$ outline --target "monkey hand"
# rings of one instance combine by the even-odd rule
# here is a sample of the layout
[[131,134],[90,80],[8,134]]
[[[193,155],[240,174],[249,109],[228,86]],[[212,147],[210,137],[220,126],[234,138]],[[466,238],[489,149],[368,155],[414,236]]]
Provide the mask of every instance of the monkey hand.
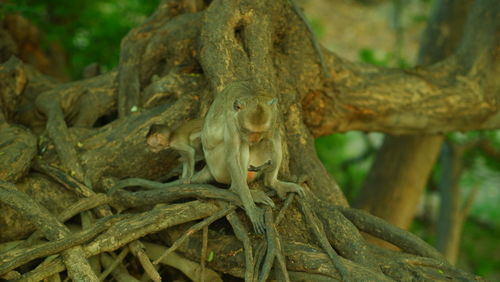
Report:
[[304,197],[305,195],[304,189],[299,185],[295,183],[282,181],[277,180],[272,187],[277,193],[280,198],[283,199],[286,197],[286,193],[293,192],[297,193],[299,196]]
[[274,208],[275,206],[275,205],[271,198],[267,196],[268,195],[264,192],[260,190],[250,190],[252,197],[255,203],[258,203],[268,205]]

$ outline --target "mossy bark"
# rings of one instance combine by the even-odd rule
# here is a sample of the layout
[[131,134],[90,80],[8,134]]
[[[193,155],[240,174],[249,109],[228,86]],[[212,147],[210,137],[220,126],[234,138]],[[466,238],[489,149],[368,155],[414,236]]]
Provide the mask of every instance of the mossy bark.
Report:
[[[129,33],[122,41],[120,64],[117,70],[85,80],[60,85],[17,61],[8,82],[22,87],[2,87],[0,95],[3,99],[19,95],[31,98],[2,106],[1,128],[10,128],[22,123],[38,136],[38,142],[24,141],[26,146],[8,147],[9,142],[0,144],[10,154],[23,154],[26,164],[3,167],[0,175],[16,175],[2,180],[12,182],[35,177],[28,167],[46,175],[79,198],[76,202],[67,201],[68,211],[58,217],[49,214],[35,201],[21,201],[27,197],[12,183],[0,181],[0,200],[30,221],[56,246],[60,242],[75,242],[61,223],[77,213],[89,220],[84,210],[93,209],[93,217],[103,217],[111,222],[101,233],[86,243],[63,251],[63,256],[23,274],[26,279],[42,279],[62,271],[74,260],[80,264],[84,258],[119,249],[140,240],[163,241],[148,234],[165,232],[166,243],[172,244],[188,223],[209,217],[229,205],[241,206],[238,197],[225,189],[207,185],[166,187],[155,181],[171,173],[177,165],[177,155],[170,150],[155,155],[147,149],[146,136],[152,124],[161,123],[174,127],[189,119],[205,116],[214,96],[230,82],[244,80],[278,98],[280,105],[279,129],[283,135],[284,159],[279,177],[295,181],[303,180],[307,196],[303,199],[276,200],[276,211],[266,211],[267,239],[250,233],[251,245],[243,234],[249,227],[248,218],[237,208],[241,223],[228,214],[237,236],[220,225],[231,226],[223,219],[210,227],[208,236],[210,249],[218,256],[205,266],[218,272],[245,277],[245,267],[255,269],[251,277],[262,279],[274,275],[281,280],[371,280],[446,279],[450,277],[471,281],[472,276],[449,266],[437,252],[415,237],[369,215],[347,208],[347,202],[339,187],[321,164],[314,150],[314,136],[350,130],[376,130],[391,133],[433,133],[460,130],[499,128],[500,122],[498,85],[494,78],[498,62],[498,21],[494,18],[499,9],[497,1],[477,1],[471,10],[463,41],[454,55],[440,63],[408,70],[386,69],[347,62],[324,49],[317,48],[293,1],[216,0],[212,2],[164,0],[149,20]],[[360,236],[360,231],[370,233],[400,247],[404,252],[396,253],[371,246]],[[177,250],[191,260],[198,260],[203,238],[191,235],[190,241]],[[129,192],[110,187],[142,186],[154,190]],[[23,255],[11,250],[4,256],[10,260],[24,261]],[[50,222],[58,225],[58,236],[50,236]],[[70,277],[77,279],[85,274],[68,268]],[[0,268],[0,275],[13,275],[11,267]],[[255,265],[243,264],[253,253]],[[481,33],[472,32],[479,21],[482,26]],[[131,177],[144,179],[130,179],[115,186],[117,180]],[[15,228],[7,218],[4,228]],[[5,62],[1,68],[12,68],[12,62]],[[206,200],[180,202],[194,197]],[[38,217],[31,216],[38,211],[44,211]],[[63,201],[54,195],[53,202]],[[33,240],[22,243],[29,247]],[[240,238],[246,246],[243,252]],[[20,239],[14,235],[9,240]]]

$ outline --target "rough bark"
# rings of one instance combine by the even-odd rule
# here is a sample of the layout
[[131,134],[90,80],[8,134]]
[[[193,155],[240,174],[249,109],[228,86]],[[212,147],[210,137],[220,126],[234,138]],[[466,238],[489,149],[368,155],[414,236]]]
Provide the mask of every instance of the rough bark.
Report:
[[[288,280],[300,279],[387,280],[451,279],[473,280],[472,276],[448,265],[439,254],[419,239],[367,214],[347,208],[346,200],[335,182],[321,165],[313,149],[313,137],[330,132],[357,129],[394,131],[392,133],[445,131],[459,128],[458,124],[439,122],[438,118],[456,114],[462,99],[467,100],[468,107],[462,118],[463,129],[499,127],[491,117],[497,113],[498,88],[488,80],[494,59],[486,60],[498,38],[493,36],[498,27],[483,9],[486,4],[498,6],[495,1],[479,1],[472,10],[473,16],[483,18],[485,38],[492,37],[495,42],[484,41],[484,49],[464,43],[456,55],[441,64],[408,71],[394,70],[357,65],[342,60],[333,54],[315,48],[309,32],[290,1],[215,0],[208,4],[196,2],[195,8],[180,1],[164,0],[152,17],[123,40],[119,70],[81,81],[64,84],[51,84],[42,76],[26,70],[27,81],[22,94],[37,99],[27,118],[15,114],[7,122],[27,124],[39,137],[39,153],[33,167],[75,194],[80,200],[68,208],[73,216],[91,209],[94,217],[112,218],[117,221],[88,242],[62,251],[63,256],[43,263],[41,267],[21,274],[23,279],[40,280],[63,271],[77,255],[80,266],[89,257],[134,245],[138,239],[151,240],[176,246],[176,238],[195,238],[188,226],[199,219],[206,226],[228,205],[234,205],[242,224],[232,221],[244,244],[236,238],[226,222],[222,220],[211,225],[208,246],[219,256],[205,266],[218,272],[244,277],[246,268],[254,268],[254,277]],[[152,124],[161,123],[174,127],[186,120],[204,115],[215,95],[230,82],[244,80],[280,99],[280,129],[283,136],[284,158],[279,177],[293,181],[305,180],[306,198],[296,200],[292,194],[284,201],[275,198],[277,210],[266,212],[267,238],[250,233],[251,245],[243,236],[241,230],[249,230],[249,221],[239,207],[239,198],[228,190],[210,185],[194,185],[167,187],[160,182],[152,181],[172,172],[175,168],[177,155],[169,150],[156,155],[148,151],[145,138]],[[25,215],[40,214],[29,218],[53,244],[72,241],[62,222],[70,217],[66,214],[56,217],[41,209],[31,200],[7,203]],[[371,247],[360,234],[361,230],[399,246],[405,252],[397,253]],[[197,260],[203,248],[183,243],[179,253],[191,260]],[[6,195],[21,195],[16,184],[4,183],[0,189]],[[323,77],[318,51],[323,53],[330,77]],[[255,265],[244,265],[244,258],[249,256],[249,245],[253,246]],[[58,226],[54,231],[43,224],[44,218]],[[69,278],[78,279],[81,273],[69,270]],[[477,76],[478,88],[467,75]],[[10,79],[17,82],[22,74],[16,73]],[[46,133],[40,133],[39,123],[45,124]],[[161,232],[166,236],[145,236]],[[202,201],[188,201],[193,198],[209,199]],[[175,236],[187,229],[186,236]],[[401,98],[412,97],[411,104]],[[29,239],[24,245],[37,244]],[[457,99],[457,105],[446,104]],[[133,186],[135,191],[122,191]],[[148,179],[122,179],[131,177]]]
[[469,10],[463,34],[454,54],[437,63],[404,70],[389,69],[348,63],[328,52],[326,58],[334,74],[329,88],[323,91],[309,92],[302,101],[305,114],[305,121],[314,135],[322,135],[334,132],[342,132],[350,130],[379,131],[391,134],[429,134],[449,132],[454,130],[497,129],[499,122],[499,83],[497,79],[499,72],[498,46],[499,42],[498,30],[500,23],[495,16],[499,3],[494,1],[476,1]]
[[365,181],[361,192],[356,204],[356,207],[363,209],[403,229],[407,229],[411,225],[416,208],[440,149],[442,141],[442,137],[438,136],[429,137],[413,136],[397,136],[399,137],[386,136],[382,145],[378,152],[371,169]]

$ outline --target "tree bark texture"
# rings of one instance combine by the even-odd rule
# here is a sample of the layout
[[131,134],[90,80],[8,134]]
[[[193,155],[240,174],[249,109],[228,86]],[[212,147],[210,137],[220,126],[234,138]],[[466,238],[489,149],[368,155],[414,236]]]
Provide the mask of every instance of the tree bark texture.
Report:
[[[0,275],[21,275],[22,279],[40,280],[65,270],[71,279],[79,279],[91,268],[85,258],[129,247],[137,251],[137,241],[157,238],[156,243],[166,244],[190,260],[197,261],[206,240],[192,234],[210,224],[207,253],[214,252],[218,258],[206,263],[206,268],[251,280],[277,279],[282,280],[365,280],[454,279],[473,280],[472,276],[448,265],[437,252],[419,239],[368,214],[349,208],[341,190],[319,161],[314,150],[314,137],[335,132],[354,130],[379,131],[396,134],[409,133],[436,133],[456,130],[500,128],[498,105],[500,94],[495,75],[498,65],[498,21],[495,17],[499,10],[497,1],[477,1],[471,9],[463,39],[454,55],[438,63],[407,70],[389,69],[350,63],[316,45],[294,1],[259,1],[241,0],[189,1],[163,0],[153,15],[142,25],[134,29],[122,40],[119,66],[116,70],[84,80],[59,84],[13,58],[1,65],[7,87],[0,88],[2,100],[0,130],[18,130],[19,124],[26,126],[19,131],[28,136],[17,142],[16,134],[2,135],[2,158],[27,160],[1,168],[0,201],[39,229],[16,248],[32,248],[37,238],[46,237],[55,251],[67,246],[60,256],[44,262],[41,267],[20,274],[17,265],[27,259],[14,249],[3,254],[9,264],[0,262]],[[275,199],[276,210],[266,209],[266,233],[264,237],[249,232],[249,221],[241,210],[241,202],[237,195],[226,189],[207,184],[167,186],[156,181],[172,173],[177,165],[177,154],[169,149],[155,155],[147,149],[146,137],[152,124],[162,123],[173,128],[190,119],[204,116],[216,95],[230,82],[245,81],[279,99],[280,114],[278,128],[282,134],[284,155],[279,178],[303,183],[307,196],[302,199],[290,194],[286,200]],[[59,213],[53,204],[36,202],[38,191],[22,191],[21,181],[29,181],[39,174],[76,198],[64,202],[66,209]],[[82,245],[65,228],[65,221],[78,214],[95,228],[80,234],[100,233]],[[374,235],[401,248],[402,252],[387,251],[370,245],[361,236],[360,231]],[[1,229],[13,230],[3,241],[18,239],[23,229],[14,229],[14,222],[2,214]],[[228,217],[233,231],[217,227]],[[36,248],[38,255],[47,253],[47,246]],[[80,273],[71,267],[72,263],[82,266]],[[142,257],[143,268],[152,269]],[[237,210],[238,222],[230,212]],[[222,220],[213,224],[214,216]],[[482,32],[474,32],[480,24]],[[145,237],[157,233],[163,236]]]

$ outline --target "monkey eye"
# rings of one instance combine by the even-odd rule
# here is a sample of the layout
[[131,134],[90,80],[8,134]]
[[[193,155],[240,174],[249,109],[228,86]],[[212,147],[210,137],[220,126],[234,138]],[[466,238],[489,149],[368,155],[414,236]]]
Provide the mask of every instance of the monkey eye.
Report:
[[242,105],[239,101],[235,101],[233,105],[234,110],[238,111],[241,110],[242,106]]

